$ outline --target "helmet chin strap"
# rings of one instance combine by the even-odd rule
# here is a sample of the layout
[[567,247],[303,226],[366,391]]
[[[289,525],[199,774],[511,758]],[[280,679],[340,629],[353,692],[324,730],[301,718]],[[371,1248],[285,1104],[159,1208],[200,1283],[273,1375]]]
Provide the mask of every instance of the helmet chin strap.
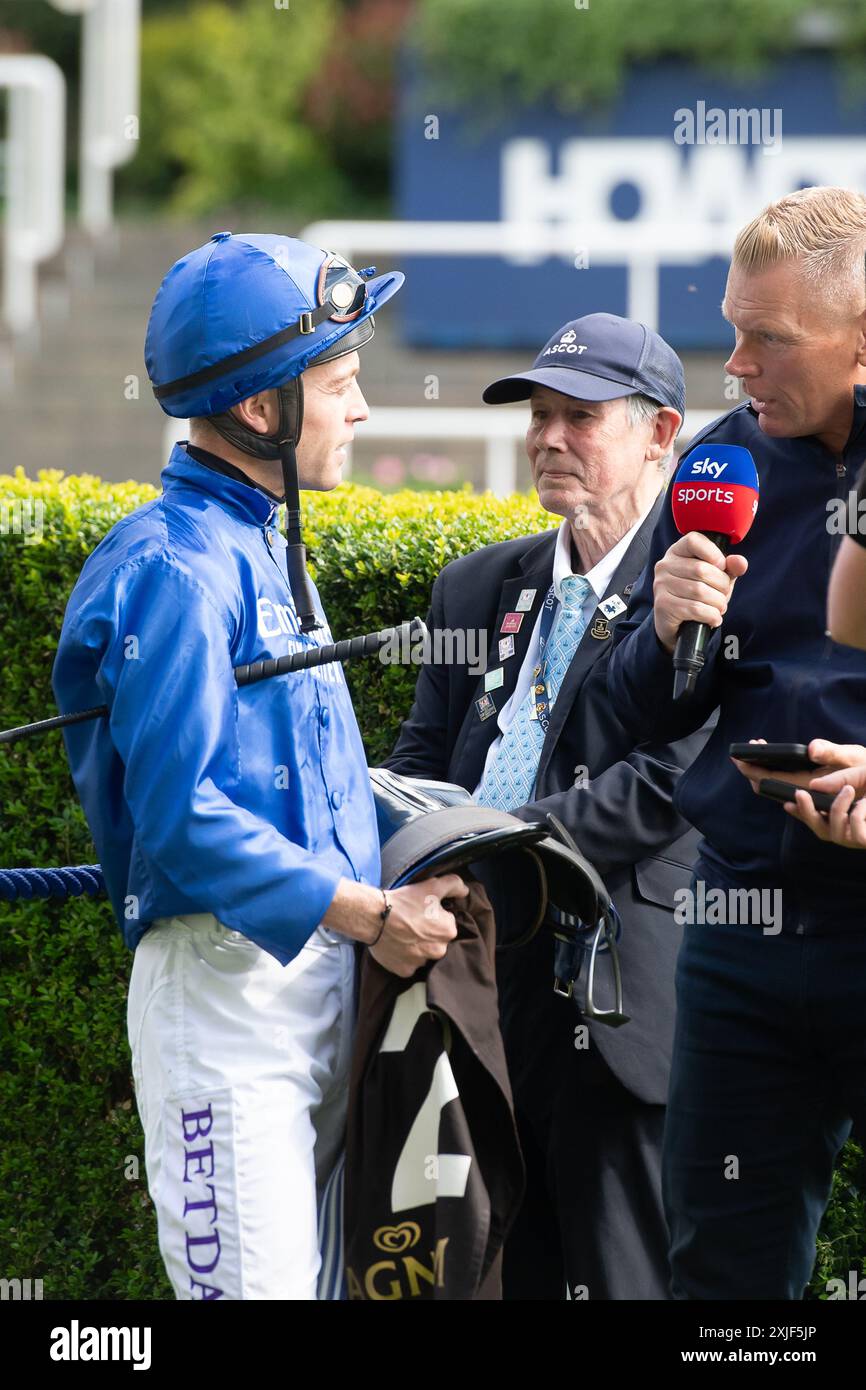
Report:
[[306,568],[306,552],[302,537],[298,473],[296,447],[300,439],[303,420],[303,387],[300,375],[276,388],[279,406],[279,423],[277,431],[269,435],[260,435],[238,420],[231,409],[209,417],[209,422],[232,445],[250,456],[265,461],[281,460],[286,510],[287,576],[302,634],[322,626],[316,616],[310,581]]
[[315,612],[309,577],[306,568],[306,552],[302,537],[298,471],[294,438],[284,437],[279,443],[285,493],[286,513],[286,552],[287,574],[301,631],[306,633],[319,627],[320,623]]
[[[301,437],[304,411],[304,393],[301,374],[276,387],[279,409],[279,424],[275,433],[264,435],[255,432],[236,418],[231,409],[207,417],[216,430],[232,445],[250,456],[266,461],[281,460],[286,508],[287,575],[301,631],[307,633],[321,626],[315,612],[310,580],[306,570],[306,553],[302,538],[298,472],[296,450]],[[314,365],[329,362],[358,349],[371,339],[376,328],[372,314],[315,357]]]

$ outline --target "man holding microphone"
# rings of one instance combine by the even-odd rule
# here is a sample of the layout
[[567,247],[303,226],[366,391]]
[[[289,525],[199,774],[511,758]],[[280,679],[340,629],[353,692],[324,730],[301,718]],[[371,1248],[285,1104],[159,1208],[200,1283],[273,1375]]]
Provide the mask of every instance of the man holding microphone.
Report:
[[[792,193],[766,209],[737,236],[723,307],[737,340],[725,370],[742,378],[751,399],[711,426],[695,443],[745,446],[754,456],[761,487],[757,519],[735,554],[727,556],[700,531],[677,537],[669,506],[657,526],[648,567],[610,658],[609,689],[619,718],[640,738],[681,738],[719,708],[718,726],[703,752],[679,782],[674,804],[704,835],[694,880],[732,906],[751,890],[781,890],[782,912],[772,926],[741,921],[735,911],[687,926],[677,971],[677,1017],[663,1159],[663,1190],[671,1240],[672,1293],[679,1299],[800,1299],[811,1274],[817,1231],[830,1191],[834,1161],[855,1119],[861,1128],[866,1106],[866,861],[812,835],[779,805],[753,794],[747,782],[763,775],[759,766],[731,762],[729,744],[754,738],[807,743],[821,733],[821,773],[848,765],[845,745],[862,731],[866,655],[836,644],[825,632],[827,580],[839,543],[830,518],[866,456],[866,308],[863,273],[866,244],[866,197],[840,188],[811,188]],[[713,628],[694,694],[674,702],[672,656],[680,626],[691,620]],[[784,775],[804,787],[819,772]]]

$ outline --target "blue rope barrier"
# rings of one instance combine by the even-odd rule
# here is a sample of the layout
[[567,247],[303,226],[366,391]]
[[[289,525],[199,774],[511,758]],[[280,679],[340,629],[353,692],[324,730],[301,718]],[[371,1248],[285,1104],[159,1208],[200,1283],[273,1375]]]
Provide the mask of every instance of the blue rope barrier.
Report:
[[0,901],[14,901],[20,899],[65,899],[71,896],[107,896],[104,878],[99,864],[57,868],[0,869]]

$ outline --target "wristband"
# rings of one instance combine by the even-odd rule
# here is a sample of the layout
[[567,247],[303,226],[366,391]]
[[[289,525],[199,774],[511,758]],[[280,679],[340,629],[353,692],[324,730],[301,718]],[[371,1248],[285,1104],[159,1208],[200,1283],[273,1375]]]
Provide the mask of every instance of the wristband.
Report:
[[389,915],[392,909],[392,904],[390,903],[384,890],[379,890],[383,892],[383,898],[385,905],[380,914],[382,924],[376,938],[371,942],[367,944],[371,946],[378,943],[382,935]]

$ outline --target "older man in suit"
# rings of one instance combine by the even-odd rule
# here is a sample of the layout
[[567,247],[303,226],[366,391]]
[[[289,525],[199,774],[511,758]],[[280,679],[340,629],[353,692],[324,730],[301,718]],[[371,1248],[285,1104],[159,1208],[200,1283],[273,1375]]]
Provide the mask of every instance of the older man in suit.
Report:
[[698,838],[671,806],[676,780],[704,746],[706,728],[674,744],[637,745],[617,719],[606,694],[606,670],[611,634],[645,565],[650,539],[661,510],[669,458],[684,412],[684,378],[679,358],[659,336],[641,324],[598,312],[566,324],[544,345],[531,370],[494,382],[483,394],[488,403],[530,400],[527,453],[542,506],[565,519],[557,530],[492,545],[448,564],[433,586],[429,628],[486,630],[487,671],[480,679],[463,664],[424,665],[412,709],[387,764],[396,772],[459,782],[482,802],[533,820],[556,814],[603,876],[624,924],[619,950],[628,1023],[618,1029],[584,1018],[579,1009],[581,957],[541,931],[530,945],[501,954],[498,971],[502,1022],[527,1170],[527,1196],[505,1250],[504,1296],[515,1298],[663,1299],[669,1297],[666,1229],[660,1189],[660,1156],[673,1027],[675,961],[682,930],[674,918],[675,891],[688,886]]

